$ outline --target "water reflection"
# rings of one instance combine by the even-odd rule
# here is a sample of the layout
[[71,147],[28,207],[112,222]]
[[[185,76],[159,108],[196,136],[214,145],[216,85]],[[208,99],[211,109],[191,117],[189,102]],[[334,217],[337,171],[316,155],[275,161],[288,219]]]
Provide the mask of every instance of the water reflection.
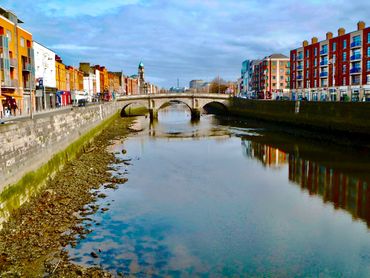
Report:
[[289,165],[289,180],[300,186],[303,190],[307,191],[310,195],[320,196],[324,203],[332,203],[336,209],[343,209],[352,215],[353,219],[362,219],[370,229],[370,193],[369,180],[357,177],[355,175],[347,174],[337,169],[329,167],[317,162],[308,160],[299,156],[299,146],[295,146],[296,153],[287,153],[277,148],[261,143],[248,140],[242,140],[244,151],[247,156],[259,160],[265,167],[281,167],[287,164]]
[[[109,211],[92,216],[93,232],[68,251],[75,262],[86,265],[99,265],[115,274],[132,275],[142,277],[241,277],[370,277],[370,239],[368,229],[362,222],[353,220],[347,212],[367,223],[368,200],[366,170],[369,164],[362,161],[357,153],[338,151],[335,146],[328,147],[323,144],[301,143],[298,139],[277,134],[267,127],[248,123],[244,125],[220,120],[208,115],[202,117],[199,123],[191,123],[189,114],[176,106],[167,108],[159,114],[159,121],[151,124],[144,118],[140,118],[134,128],[138,131],[122,143],[117,143],[112,150],[121,159],[131,159],[131,165],[119,164],[112,166],[116,175],[127,174],[129,180],[115,191],[105,190],[101,191],[108,197],[98,203],[102,207],[109,206]],[[90,253],[99,251],[99,258],[91,258]]]

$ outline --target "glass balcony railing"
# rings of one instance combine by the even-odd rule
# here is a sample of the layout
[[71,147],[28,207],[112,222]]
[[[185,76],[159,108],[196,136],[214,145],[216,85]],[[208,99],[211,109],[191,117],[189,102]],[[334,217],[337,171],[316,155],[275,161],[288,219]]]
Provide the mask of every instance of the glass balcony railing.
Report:
[[302,75],[298,75],[297,78],[298,79],[303,79],[303,76]]
[[320,62],[320,66],[327,66],[328,65],[328,61],[326,60],[324,60]]
[[297,70],[302,70],[303,69],[303,65],[298,65],[297,68]]
[[361,41],[353,41],[351,44],[351,48],[360,47],[361,47],[362,43]]
[[351,69],[350,72],[351,74],[360,73],[361,73],[361,68],[359,67],[355,67]]
[[327,77],[328,76],[328,72],[321,72],[320,75],[320,77]]
[[320,55],[327,55],[328,54],[328,50],[326,49],[324,49],[320,51]]
[[358,60],[362,59],[361,58],[361,54],[355,54],[351,56],[351,61]]
[[31,72],[32,70],[32,65],[28,63],[24,63],[26,64],[23,64],[22,70],[24,71]]
[[297,59],[300,60],[302,60],[303,59],[303,55],[298,55]]

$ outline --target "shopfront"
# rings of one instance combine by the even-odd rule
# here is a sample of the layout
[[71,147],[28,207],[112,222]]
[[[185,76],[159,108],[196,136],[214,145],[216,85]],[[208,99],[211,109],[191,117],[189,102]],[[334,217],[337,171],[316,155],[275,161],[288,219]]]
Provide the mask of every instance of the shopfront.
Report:
[[354,102],[359,102],[360,100],[360,87],[352,87],[351,96],[351,101]]

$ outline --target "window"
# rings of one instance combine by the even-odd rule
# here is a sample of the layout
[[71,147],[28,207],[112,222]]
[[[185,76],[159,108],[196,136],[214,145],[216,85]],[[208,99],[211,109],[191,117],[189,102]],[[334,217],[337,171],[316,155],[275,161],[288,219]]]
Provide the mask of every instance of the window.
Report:
[[285,85],[282,83],[280,83],[280,86],[283,87]]
[[[367,84],[370,84],[370,75],[367,75]],[[369,32],[369,34],[370,34],[370,33]]]
[[316,58],[317,54],[317,48],[314,48],[314,55]]
[[354,37],[353,38],[353,42],[361,42],[361,36],[359,35]]
[[317,85],[317,80],[314,80],[314,86],[316,89]]
[[306,64],[306,68],[309,68],[309,61],[307,61]]
[[7,36],[9,43],[11,41],[12,37],[12,32],[10,30],[6,30],[6,38]]
[[367,40],[369,44],[370,42],[370,33],[368,33]]
[[343,49],[346,49],[347,47],[347,42],[345,39],[343,42]]
[[346,73],[346,65],[343,65],[342,69],[342,73]]
[[309,57],[309,50],[307,48],[306,53],[306,57]]
[[343,54],[343,61],[346,61],[347,55],[347,53],[345,51]]
[[[368,47],[367,50],[367,56],[370,57],[370,47]],[[370,33],[369,32],[369,34],[370,34]]]
[[283,80],[284,78],[284,76],[280,76],[280,80]]
[[20,45],[21,47],[25,47],[25,40],[22,36],[20,39]]
[[306,74],[306,78],[309,78],[309,71],[307,69]]
[[276,83],[273,83],[272,86],[275,87],[276,85]]
[[334,42],[332,46],[332,51],[336,51],[336,42]]
[[368,60],[367,63],[367,71],[370,71],[370,60]]
[[275,80],[276,78],[276,76],[272,76],[272,79]]
[[343,77],[343,85],[346,86],[346,77]]
[[314,78],[318,77],[317,76],[317,69],[315,69],[314,72]]
[[317,59],[315,59],[314,61],[314,65],[316,68],[317,64]]

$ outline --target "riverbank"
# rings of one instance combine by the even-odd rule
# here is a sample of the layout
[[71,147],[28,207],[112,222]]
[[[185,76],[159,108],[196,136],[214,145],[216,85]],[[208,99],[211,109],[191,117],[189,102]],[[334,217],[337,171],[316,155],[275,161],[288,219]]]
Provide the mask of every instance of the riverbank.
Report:
[[[48,180],[43,190],[19,208],[11,213],[8,221],[4,224],[0,234],[0,270],[1,276],[21,277],[40,277],[45,275],[59,277],[79,277],[83,276],[102,277],[110,277],[110,275],[97,268],[85,268],[69,263],[68,255],[62,248],[68,245],[75,246],[78,239],[83,238],[89,233],[88,227],[80,224],[89,220],[89,215],[99,212],[103,213],[109,208],[100,208],[94,204],[98,199],[106,197],[99,193],[99,189],[102,185],[113,190],[118,186],[126,182],[127,178],[113,178],[109,172],[109,164],[117,162],[113,154],[108,152],[107,148],[113,140],[121,140],[128,135],[132,120],[115,117],[114,121],[99,134],[75,159],[68,162],[53,178]],[[100,255],[91,250],[92,259]]]
[[347,137],[351,140],[357,137],[370,137],[370,119],[366,116],[370,108],[370,103],[334,102],[312,102],[302,101],[298,102],[288,101],[269,101],[249,100],[238,98],[234,98],[230,100],[229,111],[231,115],[246,118],[256,119],[301,129],[302,130],[330,134],[341,137]]

